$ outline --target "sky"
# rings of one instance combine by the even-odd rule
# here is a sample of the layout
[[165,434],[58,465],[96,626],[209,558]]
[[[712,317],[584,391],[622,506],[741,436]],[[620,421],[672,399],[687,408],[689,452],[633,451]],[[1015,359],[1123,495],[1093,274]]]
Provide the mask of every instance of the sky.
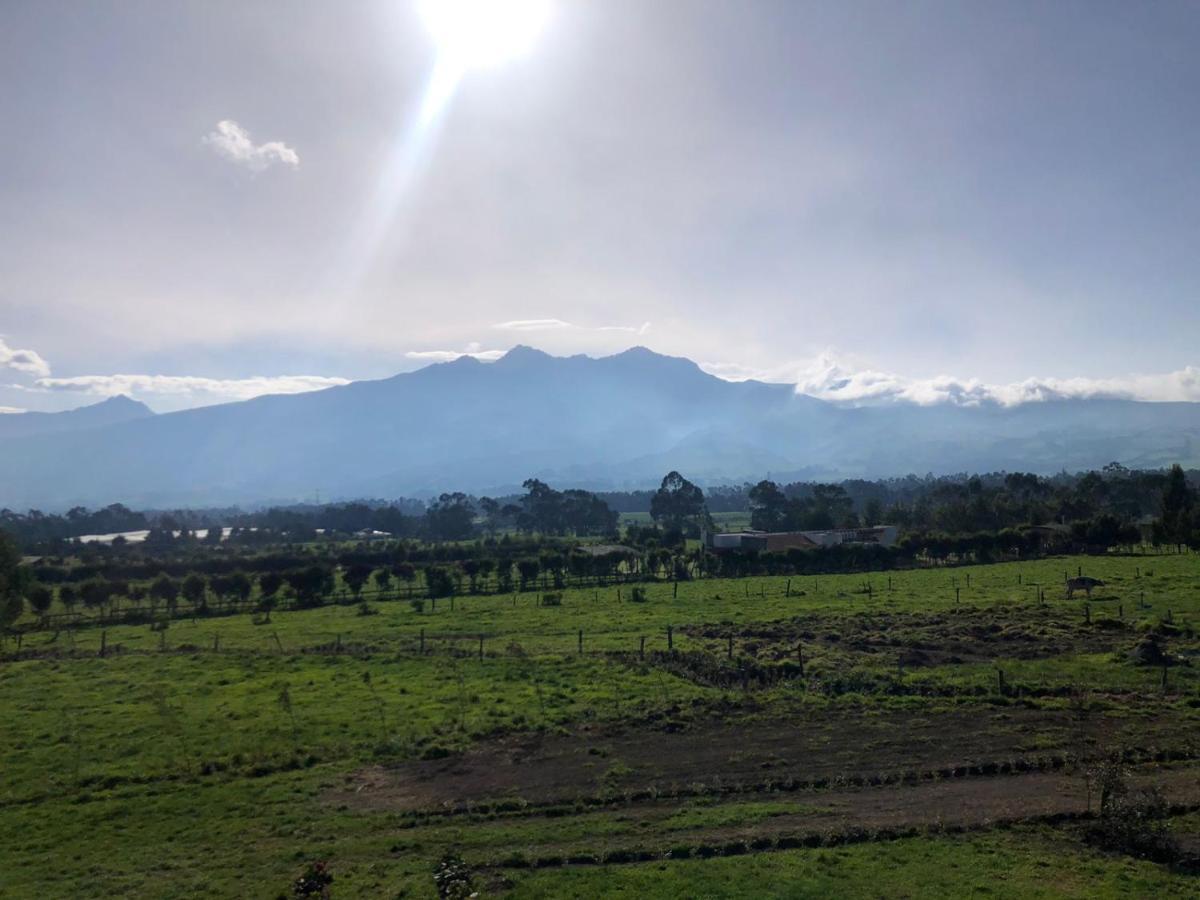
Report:
[[1200,53],[1200,4],[1185,2],[799,2],[795,0],[548,0],[545,25],[520,57],[446,76],[447,51],[409,0],[326,2],[95,0],[85,3],[6,0],[0,9],[0,411],[64,409],[127,392],[159,411],[390,375],[468,352],[490,360],[518,343],[560,354],[606,355],[635,345],[690,358],[721,377],[775,379],[839,402],[1025,402],[1063,394],[1200,400]]

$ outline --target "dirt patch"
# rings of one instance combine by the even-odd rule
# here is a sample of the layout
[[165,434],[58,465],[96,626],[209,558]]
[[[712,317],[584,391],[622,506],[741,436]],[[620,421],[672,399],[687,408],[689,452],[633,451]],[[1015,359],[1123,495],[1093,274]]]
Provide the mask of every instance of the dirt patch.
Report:
[[745,626],[722,623],[687,626],[680,631],[705,642],[707,651],[717,656],[729,654],[729,638],[734,638],[733,654],[764,662],[795,659],[797,644],[834,648],[843,653],[867,657],[864,661],[912,667],[985,662],[1001,659],[1040,659],[1069,654],[1111,652],[1129,647],[1134,630],[1112,610],[1095,613],[1090,621],[1075,609],[1021,606],[984,609],[966,606],[962,610],[933,613],[866,613],[855,615],[798,617],[789,621]]
[[[1089,797],[1084,779],[1061,773],[1037,773],[1016,776],[924,782],[913,786],[830,790],[820,793],[815,802],[803,797],[796,804],[796,812],[784,812],[747,824],[671,829],[669,817],[679,806],[639,807],[630,823],[633,831],[653,826],[653,838],[604,842],[600,849],[591,841],[549,841],[527,848],[542,858],[560,857],[565,860],[582,853],[602,851],[619,859],[622,851],[632,859],[648,848],[656,859],[673,847],[777,847],[780,836],[865,834],[875,836],[899,835],[910,829],[958,831],[1021,821],[1073,818],[1097,811],[1097,797]],[[1187,767],[1141,772],[1126,781],[1132,790],[1156,785],[1175,806],[1193,808],[1200,803],[1200,767]],[[483,823],[480,827],[505,827]]]
[[1065,710],[977,706],[939,713],[832,711],[785,718],[747,717],[697,721],[675,729],[669,721],[634,727],[611,726],[581,729],[566,735],[516,735],[484,743],[459,756],[361,770],[326,796],[329,801],[367,809],[410,810],[448,808],[490,800],[517,799],[531,803],[571,803],[581,798],[624,793],[672,793],[696,785],[747,791],[765,782],[837,780],[856,775],[869,780],[882,774],[938,772],[987,775],[981,767],[1015,760],[1052,759],[1057,766],[1069,754],[1093,751],[1097,747],[1181,746],[1195,741],[1193,725],[1168,713],[1120,718],[1093,715],[1081,720]]

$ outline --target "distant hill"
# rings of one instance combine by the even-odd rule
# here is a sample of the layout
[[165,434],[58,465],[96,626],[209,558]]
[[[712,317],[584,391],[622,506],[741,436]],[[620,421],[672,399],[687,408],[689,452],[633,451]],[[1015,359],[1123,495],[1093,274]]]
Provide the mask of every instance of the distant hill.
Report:
[[898,475],[1008,469],[1044,473],[1101,466],[1113,460],[1137,467],[1200,463],[1200,404],[1067,399],[1021,405],[840,407],[776,384],[727,382],[705,373],[692,362],[637,348],[606,358],[557,357],[519,346],[490,365],[467,357],[382,380],[357,382],[306,394],[273,396],[161,415],[140,415],[104,426],[0,439],[0,506],[54,508],[121,501],[135,506],[212,505],[312,498],[391,497],[458,489],[479,493],[504,493],[534,475],[556,484],[597,488],[649,487],[672,467],[701,482]]
[[144,404],[123,395],[119,395],[95,404],[59,413],[44,413],[34,412],[0,415],[0,442],[18,438],[54,434],[115,424],[154,416],[153,411]]

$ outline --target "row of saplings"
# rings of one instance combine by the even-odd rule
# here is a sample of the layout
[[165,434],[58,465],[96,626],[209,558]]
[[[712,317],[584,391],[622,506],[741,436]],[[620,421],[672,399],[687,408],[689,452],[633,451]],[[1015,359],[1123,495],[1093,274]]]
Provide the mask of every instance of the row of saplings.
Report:
[[[633,847],[617,848],[601,852],[554,853],[533,857],[517,851],[494,861],[490,867],[516,869],[612,864],[738,856],[753,852],[809,848],[829,848],[864,842],[962,833],[997,827],[1003,828],[1034,821],[1053,825],[1080,821],[1083,839],[1102,849],[1194,871],[1200,868],[1200,860],[1186,858],[1170,828],[1171,815],[1188,811],[1187,807],[1171,807],[1158,787],[1134,789],[1127,785],[1128,772],[1118,755],[1098,763],[1088,773],[1089,784],[1099,789],[1099,812],[1061,813],[1024,819],[1004,819],[973,826],[938,822],[925,826],[846,827],[842,829],[778,834],[713,843],[677,844],[666,850]],[[435,865],[433,877],[439,898],[458,900],[478,896],[470,867],[457,854],[447,853]],[[293,896],[329,898],[334,877],[326,860],[310,863],[293,884]]]

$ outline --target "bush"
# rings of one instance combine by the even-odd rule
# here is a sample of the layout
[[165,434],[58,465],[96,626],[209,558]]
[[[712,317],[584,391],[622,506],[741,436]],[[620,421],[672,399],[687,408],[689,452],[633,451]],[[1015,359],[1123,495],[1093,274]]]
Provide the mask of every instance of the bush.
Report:
[[414,599],[409,602],[411,607],[415,613],[423,613],[425,607],[425,603],[423,599]]
[[643,603],[647,602],[647,597],[645,588],[638,586],[632,587],[631,602],[638,603]]
[[1153,787],[1130,792],[1122,781],[1110,787],[1108,796],[1102,800],[1100,819],[1088,832],[1089,839],[1102,848],[1161,863],[1175,862],[1180,857],[1180,848],[1169,827],[1169,807],[1160,789]]
[[453,854],[445,854],[434,869],[434,878],[439,898],[446,900],[464,900],[474,895],[470,871],[461,858]]
[[334,881],[333,876],[328,870],[328,864],[324,861],[316,861],[309,864],[303,873],[294,881],[292,892],[294,897],[311,897],[328,898],[330,894],[329,885]]
[[561,593],[547,593],[542,596],[541,605],[544,607],[557,607],[562,605],[562,597]]

